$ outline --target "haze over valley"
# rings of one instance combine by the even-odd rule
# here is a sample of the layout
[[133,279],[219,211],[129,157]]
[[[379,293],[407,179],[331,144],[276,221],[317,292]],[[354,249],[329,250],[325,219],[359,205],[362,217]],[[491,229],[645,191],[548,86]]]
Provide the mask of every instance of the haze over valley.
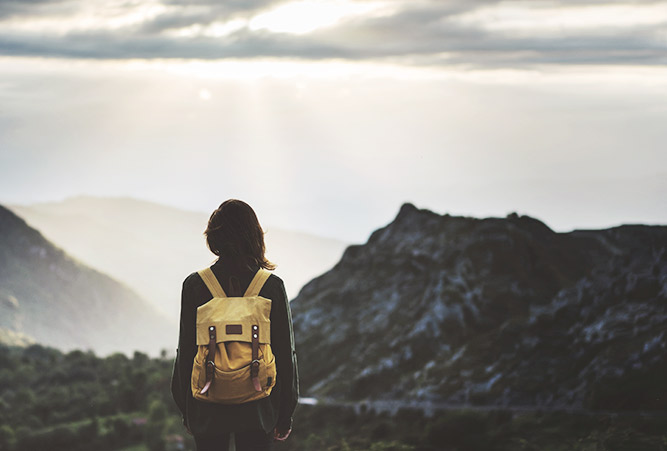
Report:
[[[10,208],[53,242],[81,261],[125,283],[171,319],[177,319],[180,309],[181,284],[187,275],[212,264],[216,257],[207,249],[203,235],[210,213],[188,211],[131,198],[104,198],[81,196],[60,202],[10,206]],[[276,273],[284,280],[288,296],[294,298],[305,283],[329,269],[338,261],[346,245],[343,241],[277,228],[263,224],[268,258],[277,264]]]

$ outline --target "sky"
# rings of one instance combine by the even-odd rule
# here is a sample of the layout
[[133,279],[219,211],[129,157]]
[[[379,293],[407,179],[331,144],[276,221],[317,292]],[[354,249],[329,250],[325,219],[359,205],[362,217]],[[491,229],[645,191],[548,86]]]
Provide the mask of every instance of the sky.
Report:
[[243,198],[255,208],[262,223],[357,242],[391,220],[405,201],[441,213],[481,217],[508,215],[511,211],[536,217],[557,231],[607,227],[628,223],[667,224],[667,1],[599,1],[289,0],[145,0],[5,0],[0,3],[0,204],[18,204],[55,201],[78,195],[129,196],[207,213],[229,197]]

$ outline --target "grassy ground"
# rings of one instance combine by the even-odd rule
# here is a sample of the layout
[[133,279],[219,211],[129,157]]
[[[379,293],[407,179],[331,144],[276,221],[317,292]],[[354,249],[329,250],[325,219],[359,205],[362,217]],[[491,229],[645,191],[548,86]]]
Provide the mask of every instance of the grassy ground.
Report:
[[147,446],[143,444],[138,444],[140,445],[135,445],[127,447],[117,450],[118,451],[149,451],[148,447]]
[[618,451],[667,451],[667,416],[648,418],[637,416],[583,415],[555,413],[524,413],[520,415],[502,411],[489,412],[459,411],[443,412],[428,419],[417,412],[404,410],[393,416],[386,414],[363,413],[358,415],[347,409],[323,407],[301,406],[297,412],[293,434],[288,442],[276,446],[276,451],[312,451],[316,450],[339,451],[409,451]]
[[[534,412],[520,414],[504,411],[478,411],[464,410],[440,412],[428,418],[418,411],[403,409],[393,415],[368,411],[357,413],[350,407],[314,406],[299,406],[295,415],[294,428],[287,442],[274,444],[274,451],[667,451],[667,414],[647,417],[639,415],[601,415]],[[118,451],[170,451],[178,449],[178,435],[182,437],[185,450],[195,450],[193,441],[171,415],[159,416],[159,423],[151,423],[152,414],[137,412],[66,423],[38,430],[18,442],[15,451],[41,449],[104,449]],[[149,422],[137,426],[132,419],[147,418]]]

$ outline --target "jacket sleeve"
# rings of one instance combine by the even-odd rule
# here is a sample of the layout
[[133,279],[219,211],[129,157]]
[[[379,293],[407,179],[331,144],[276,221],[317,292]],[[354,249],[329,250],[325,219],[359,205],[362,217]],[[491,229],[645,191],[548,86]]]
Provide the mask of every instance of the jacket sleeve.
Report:
[[190,393],[190,378],[194,356],[196,352],[196,338],[195,334],[196,326],[196,312],[194,312],[191,304],[188,300],[190,295],[192,278],[191,274],[183,283],[181,299],[181,308],[178,347],[174,364],[171,385],[171,390],[173,398],[185,421],[186,411],[186,400]]
[[285,431],[291,428],[293,414],[298,402],[299,394],[299,384],[298,371],[291,314],[289,303],[283,282],[279,278],[280,284],[278,296],[273,301],[273,305],[271,322],[272,326],[272,348],[276,356],[277,376],[280,381],[280,406],[277,425],[278,430]]

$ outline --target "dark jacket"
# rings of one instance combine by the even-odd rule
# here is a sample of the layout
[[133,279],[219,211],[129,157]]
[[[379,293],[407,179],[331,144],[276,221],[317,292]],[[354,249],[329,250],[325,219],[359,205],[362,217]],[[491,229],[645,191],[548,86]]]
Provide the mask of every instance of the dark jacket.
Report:
[[[209,301],[213,297],[197,272],[189,275],[183,283],[181,309],[179,341],[171,385],[172,395],[182,414],[184,423],[195,436],[202,436],[261,429],[268,433],[276,427],[283,432],[291,427],[292,416],[297,404],[299,393],[298,374],[290,308],[283,281],[274,274],[269,277],[260,292],[261,296],[272,300],[270,316],[271,326],[271,347],[276,359],[277,381],[269,397],[239,405],[226,405],[203,402],[193,398],[190,385],[193,360],[197,351],[196,340],[196,308]],[[246,290],[252,279],[256,270],[234,268],[219,260],[210,267],[226,293],[230,293],[230,276],[237,276],[242,292]]]

